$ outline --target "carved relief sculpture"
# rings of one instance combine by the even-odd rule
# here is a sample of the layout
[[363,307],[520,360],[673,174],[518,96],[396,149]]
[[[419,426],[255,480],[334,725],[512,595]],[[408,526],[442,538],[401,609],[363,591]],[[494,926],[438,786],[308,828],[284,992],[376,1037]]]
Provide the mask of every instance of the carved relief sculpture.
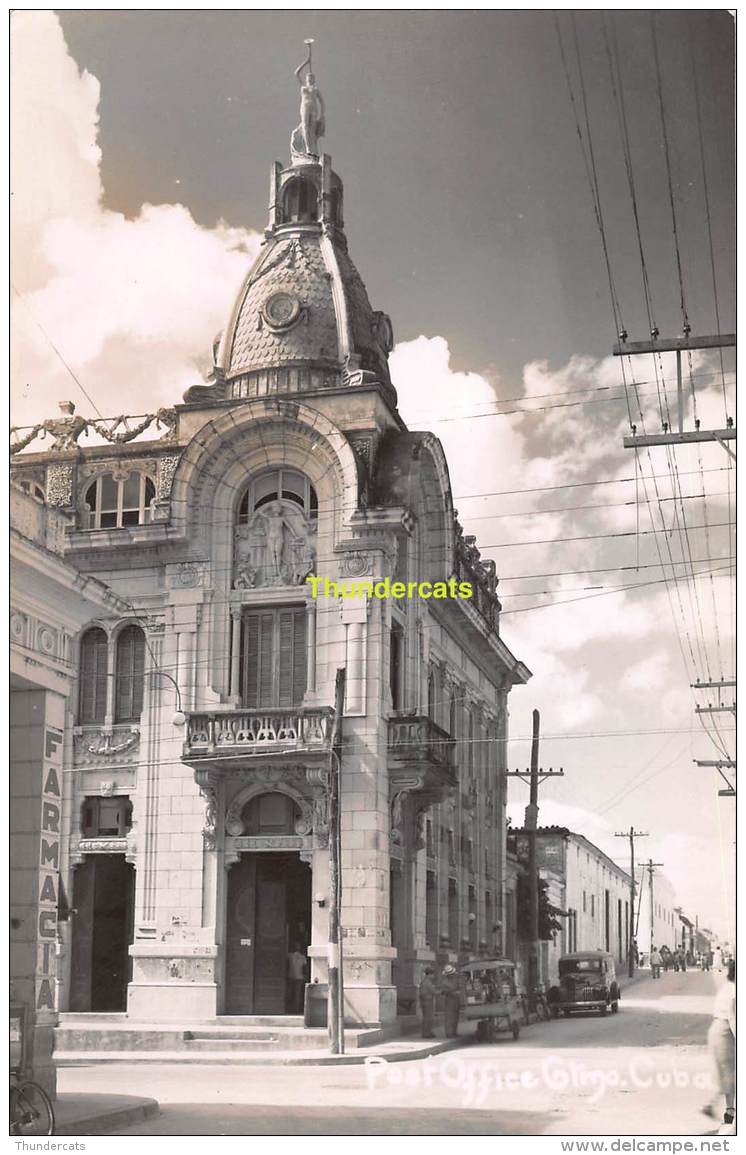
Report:
[[292,501],[277,499],[264,505],[254,513],[247,523],[236,528],[234,549],[234,589],[303,584],[309,573],[314,573],[316,553],[316,527]]
[[74,477],[74,469],[72,465],[64,464],[50,464],[47,469],[46,496],[48,506],[55,507],[68,507],[72,505],[73,499]]

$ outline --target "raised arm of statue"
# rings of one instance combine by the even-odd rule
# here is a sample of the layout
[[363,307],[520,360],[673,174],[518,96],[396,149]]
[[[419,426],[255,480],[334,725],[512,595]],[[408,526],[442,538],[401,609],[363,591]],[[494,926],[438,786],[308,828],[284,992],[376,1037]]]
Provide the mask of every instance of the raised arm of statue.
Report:
[[309,52],[307,58],[295,69],[295,75],[300,85],[303,86],[305,78],[300,75],[303,69],[307,67],[310,72],[311,66],[311,56],[310,45],[309,48]]

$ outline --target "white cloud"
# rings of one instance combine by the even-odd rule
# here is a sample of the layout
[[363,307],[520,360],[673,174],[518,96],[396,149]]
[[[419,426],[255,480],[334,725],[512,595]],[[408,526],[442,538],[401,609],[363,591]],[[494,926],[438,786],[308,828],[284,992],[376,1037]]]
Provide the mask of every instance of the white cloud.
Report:
[[218,221],[213,229],[200,227],[183,205],[144,205],[134,220],[102,207],[104,196],[99,169],[98,122],[99,82],[87,72],[81,73],[68,51],[57,16],[48,11],[14,13],[12,27],[13,280],[23,299],[14,298],[12,381],[15,424],[53,415],[56,400],[69,397],[86,413],[91,410],[49,343],[53,341],[104,415],[143,412],[173,401],[209,367],[212,339],[225,321],[238,285],[259,245],[258,235]]

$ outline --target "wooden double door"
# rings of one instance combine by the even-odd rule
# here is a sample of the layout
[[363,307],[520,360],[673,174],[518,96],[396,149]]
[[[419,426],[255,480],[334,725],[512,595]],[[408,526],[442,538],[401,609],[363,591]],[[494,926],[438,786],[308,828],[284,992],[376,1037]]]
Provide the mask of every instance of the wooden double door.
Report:
[[310,941],[311,899],[311,869],[301,861],[298,853],[260,852],[245,854],[231,869],[228,876],[224,1013],[236,1015],[282,1014],[291,1013],[292,992],[288,980],[288,955],[296,947],[305,954]]

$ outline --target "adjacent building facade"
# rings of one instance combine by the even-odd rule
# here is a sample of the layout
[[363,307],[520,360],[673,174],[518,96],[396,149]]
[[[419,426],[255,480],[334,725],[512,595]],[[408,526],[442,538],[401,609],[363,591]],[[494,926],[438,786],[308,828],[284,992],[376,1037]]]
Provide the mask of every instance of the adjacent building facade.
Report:
[[[537,829],[537,865],[540,875],[548,884],[548,900],[559,909],[563,930],[542,944],[540,971],[542,980],[551,984],[557,981],[557,962],[561,954],[577,951],[606,950],[620,963],[628,958],[630,916],[630,876],[601,850],[582,835],[563,827],[551,826]],[[524,867],[528,860],[528,838],[524,829],[512,829],[509,833],[509,844]]]
[[[15,444],[14,473],[49,517],[56,510],[69,522],[58,562],[99,591],[87,609],[76,607],[66,650],[66,692],[55,699],[62,801],[58,867],[72,911],[59,960],[57,1010],[126,1013],[132,1021],[200,1021],[221,1015],[284,1014],[295,1008],[287,977],[287,954],[296,947],[309,958],[308,982],[321,991],[327,978],[329,901],[328,796],[336,671],[346,669],[341,775],[342,911],[346,1013],[349,1023],[382,1023],[413,1009],[422,965],[503,947],[506,930],[506,751],[509,691],[531,676],[502,640],[495,563],[483,560],[456,520],[443,448],[433,435],[408,430],[398,412],[387,359],[393,340],[389,318],[373,308],[348,252],[343,225],[343,185],[307,127],[294,133],[291,165],[273,165],[267,238],[214,348],[212,375],[186,392],[183,403],[129,423],[82,420],[68,403],[44,427],[54,445],[36,453],[32,430]],[[381,582],[399,583],[410,596],[378,596]],[[83,447],[77,441],[86,426],[103,444]],[[471,587],[472,597],[451,596],[462,582]]]

